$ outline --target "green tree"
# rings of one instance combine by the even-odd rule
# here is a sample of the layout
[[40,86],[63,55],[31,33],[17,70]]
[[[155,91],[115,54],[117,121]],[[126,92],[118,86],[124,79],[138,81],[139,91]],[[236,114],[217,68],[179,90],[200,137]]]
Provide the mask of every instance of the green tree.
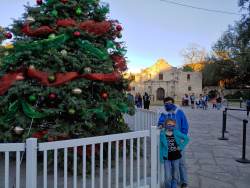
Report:
[[190,65],[186,65],[184,66],[183,67],[183,72],[193,72],[194,71],[192,67]]
[[[102,3],[96,0],[44,0],[43,4],[32,7],[28,5],[22,19],[14,21],[11,28],[3,28],[13,34],[13,48],[7,49],[2,49],[2,53],[9,52],[9,57],[1,56],[2,62],[0,73],[0,77],[14,75],[14,82],[6,83],[0,80],[0,128],[0,142],[21,142],[32,135],[39,138],[37,142],[43,142],[68,139],[73,139],[128,132],[130,131],[121,118],[124,113],[134,114],[134,104],[125,93],[128,87],[129,81],[118,75],[125,71],[126,62],[124,57],[126,50],[122,42],[115,41],[116,35],[121,38],[120,28],[116,26],[120,23],[116,20],[107,20],[106,16],[109,11],[109,3]],[[24,129],[24,133],[21,137],[15,134],[13,130],[17,125]],[[19,77],[10,72],[9,66],[14,70],[19,70]],[[72,159],[72,153],[69,149],[69,158]],[[78,157],[79,170],[81,161]],[[9,83],[11,87],[7,88]]]

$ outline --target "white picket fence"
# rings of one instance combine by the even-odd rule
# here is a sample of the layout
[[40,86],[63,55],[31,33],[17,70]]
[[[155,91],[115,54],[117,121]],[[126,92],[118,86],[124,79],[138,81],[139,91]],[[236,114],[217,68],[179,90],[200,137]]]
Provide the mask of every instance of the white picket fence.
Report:
[[[58,157],[57,154],[59,149],[64,149],[64,188],[67,188],[67,181],[68,177],[67,173],[68,149],[70,147],[74,147],[73,172],[73,187],[76,188],[78,183],[77,178],[77,146],[83,146],[83,154],[82,160],[83,164],[82,168],[83,172],[82,179],[82,187],[86,188],[86,145],[92,145],[91,164],[91,188],[95,188],[95,145],[100,143],[100,188],[103,188],[103,144],[108,142],[108,188],[111,188],[111,142],[116,141],[115,168],[115,187],[118,188],[120,182],[119,181],[119,140],[123,140],[123,159],[122,163],[123,167],[122,176],[123,176],[122,187],[125,188],[129,187],[146,188],[160,188],[164,180],[164,175],[163,166],[160,162],[159,157],[159,134],[160,132],[155,125],[156,119],[156,113],[153,114],[151,111],[146,111],[141,113],[140,109],[136,111],[140,114],[135,117],[143,119],[144,124],[140,124],[137,119],[138,127],[134,125],[134,129],[143,129],[143,127],[149,128],[147,130],[118,134],[70,140],[39,143],[37,148],[37,138],[30,138],[26,140],[26,145],[23,143],[8,143],[0,144],[0,152],[5,152],[5,182],[0,182],[0,185],[5,185],[5,188],[10,188],[9,179],[9,152],[16,152],[16,187],[20,188],[20,151],[24,151],[26,147],[26,188],[37,188],[37,149],[43,152],[43,187],[47,188],[47,153],[50,149],[54,151],[54,188],[58,187],[58,165],[57,161]],[[147,151],[146,139],[150,136],[151,132],[151,172],[150,183],[147,184],[147,161],[146,157]],[[134,153],[136,153],[137,183],[132,182],[134,176],[133,157]],[[126,162],[126,140],[130,140],[130,160]],[[141,146],[140,142],[140,138],[143,138],[143,165],[140,164],[140,150]],[[130,172],[130,185],[126,185],[126,168],[129,168]],[[137,151],[134,151],[133,144],[133,139],[137,139]],[[141,181],[140,169],[143,168],[143,178]],[[148,116],[152,126],[149,123],[145,121]],[[132,185],[136,184],[136,186]]]
[[141,108],[136,108],[136,112],[133,116],[127,115],[129,114],[124,114],[123,119],[124,117],[125,123],[127,123],[131,130],[135,131],[150,130],[151,125],[152,126],[156,126],[159,119],[161,113],[158,109],[157,112],[152,111],[148,110],[145,110]]

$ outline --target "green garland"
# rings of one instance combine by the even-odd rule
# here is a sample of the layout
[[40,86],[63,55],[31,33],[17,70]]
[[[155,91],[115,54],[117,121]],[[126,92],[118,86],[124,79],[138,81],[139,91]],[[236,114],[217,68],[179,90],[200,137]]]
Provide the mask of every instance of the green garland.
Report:
[[[23,99],[20,98],[18,99],[10,105],[7,115],[1,120],[4,123],[9,121],[13,118],[15,114],[18,109],[19,105],[22,104],[22,108],[25,114],[31,118],[45,118],[51,116],[51,115],[46,114],[42,114],[34,111],[34,109],[32,109],[31,105]],[[76,115],[84,115],[91,112],[95,113],[96,117],[102,119],[106,120],[106,116],[105,114],[102,110],[96,109],[91,109],[87,111],[77,112]],[[116,105],[117,110],[118,110],[124,113],[127,113],[129,109],[128,108],[125,103],[118,103],[120,104]],[[110,102],[115,102],[115,99],[111,99]]]
[[76,38],[69,36],[71,35],[66,35],[62,34],[62,35],[57,36],[52,39],[46,39],[36,42],[32,43],[20,44],[15,47],[14,46],[14,51],[17,51],[6,57],[5,58],[3,54],[2,56],[2,60],[6,62],[0,67],[2,67],[7,63],[13,61],[19,57],[18,52],[30,51],[33,53],[38,53],[51,51],[57,49],[70,38],[75,41],[78,46],[82,48],[85,52],[90,54],[100,59],[106,60],[107,58],[106,54],[109,48],[111,48],[116,51],[119,56],[125,56],[127,50],[119,48],[116,44],[106,39],[107,45],[102,52],[101,50],[100,50],[91,46],[91,44],[88,40],[74,39]]

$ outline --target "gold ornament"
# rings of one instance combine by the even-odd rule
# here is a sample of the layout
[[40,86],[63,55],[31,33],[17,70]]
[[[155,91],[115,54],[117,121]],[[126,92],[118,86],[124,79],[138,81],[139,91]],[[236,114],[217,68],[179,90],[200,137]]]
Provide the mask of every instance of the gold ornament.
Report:
[[27,24],[31,25],[31,24],[35,23],[35,19],[32,17],[27,17],[26,20]]
[[35,66],[34,65],[30,65],[29,68],[31,69],[35,69]]
[[62,50],[61,53],[63,57],[66,57],[67,55],[67,51],[66,50]]
[[77,96],[82,94],[82,90],[78,88],[76,88],[72,90],[73,95]]
[[14,132],[19,135],[23,133],[24,129],[19,126],[18,126],[14,128]]

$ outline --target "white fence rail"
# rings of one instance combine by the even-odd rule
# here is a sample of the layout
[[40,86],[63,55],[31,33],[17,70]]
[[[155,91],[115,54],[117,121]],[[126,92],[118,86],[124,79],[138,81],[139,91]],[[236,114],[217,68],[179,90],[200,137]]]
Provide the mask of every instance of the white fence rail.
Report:
[[[47,154],[49,150],[54,150],[54,188],[58,187],[58,149],[64,149],[64,172],[63,176],[64,180],[64,188],[67,187],[68,176],[67,172],[68,166],[68,148],[73,147],[74,149],[73,162],[73,187],[76,188],[79,181],[77,181],[77,146],[83,146],[82,161],[83,165],[82,166],[82,187],[86,188],[86,145],[92,145],[91,162],[91,188],[95,188],[95,145],[100,143],[100,188],[104,186],[103,182],[104,178],[103,169],[103,144],[108,142],[108,171],[107,180],[108,188],[111,188],[111,142],[116,142],[115,157],[115,187],[122,186],[119,183],[119,141],[123,140],[122,163],[122,175],[123,179],[121,183],[123,188],[129,187],[133,187],[134,168],[133,164],[134,158],[133,158],[136,153],[136,165],[137,171],[136,175],[137,179],[136,186],[138,188],[160,188],[164,181],[164,166],[160,163],[159,154],[159,130],[157,130],[156,122],[160,115],[160,112],[155,112],[139,109],[138,108],[135,117],[134,126],[135,130],[145,129],[147,130],[111,135],[94,137],[70,140],[41,143],[40,142],[37,148],[37,138],[30,138],[26,140],[26,188],[37,188],[37,149],[43,152],[43,187],[47,188]],[[0,144],[0,152],[5,152],[5,188],[9,188],[9,152],[16,152],[16,187],[20,188],[20,151],[25,151],[25,143],[11,143],[9,144]],[[147,183],[147,161],[146,157],[147,153],[147,144],[146,140],[150,135],[151,131],[151,179],[150,177],[151,183]],[[130,156],[128,157],[131,159],[126,161],[127,152],[126,154],[126,140],[130,140]],[[126,181],[126,170],[130,169],[130,177],[129,186]],[[143,164],[140,163],[140,148],[143,147]],[[134,139],[137,139],[137,149],[134,151],[133,143]],[[143,178],[140,182],[141,177],[140,172],[141,167],[143,170]],[[140,139],[143,138],[143,144],[141,147]],[[4,185],[1,181],[0,185]]]
[[[25,150],[25,144],[23,143],[3,143],[5,144],[0,144],[0,152],[5,152],[5,183],[5,188],[9,188],[10,187],[9,182],[9,152],[16,152],[16,187],[19,188],[20,188],[20,152]],[[0,183],[0,185],[4,185],[4,184]]]
[[127,123],[131,130],[135,131],[150,130],[151,126],[156,126],[159,119],[161,113],[158,109],[157,112],[152,111],[148,110],[145,110],[140,108],[136,108],[136,112],[133,116],[127,115],[129,114],[124,114],[123,119],[124,117],[125,123]]

